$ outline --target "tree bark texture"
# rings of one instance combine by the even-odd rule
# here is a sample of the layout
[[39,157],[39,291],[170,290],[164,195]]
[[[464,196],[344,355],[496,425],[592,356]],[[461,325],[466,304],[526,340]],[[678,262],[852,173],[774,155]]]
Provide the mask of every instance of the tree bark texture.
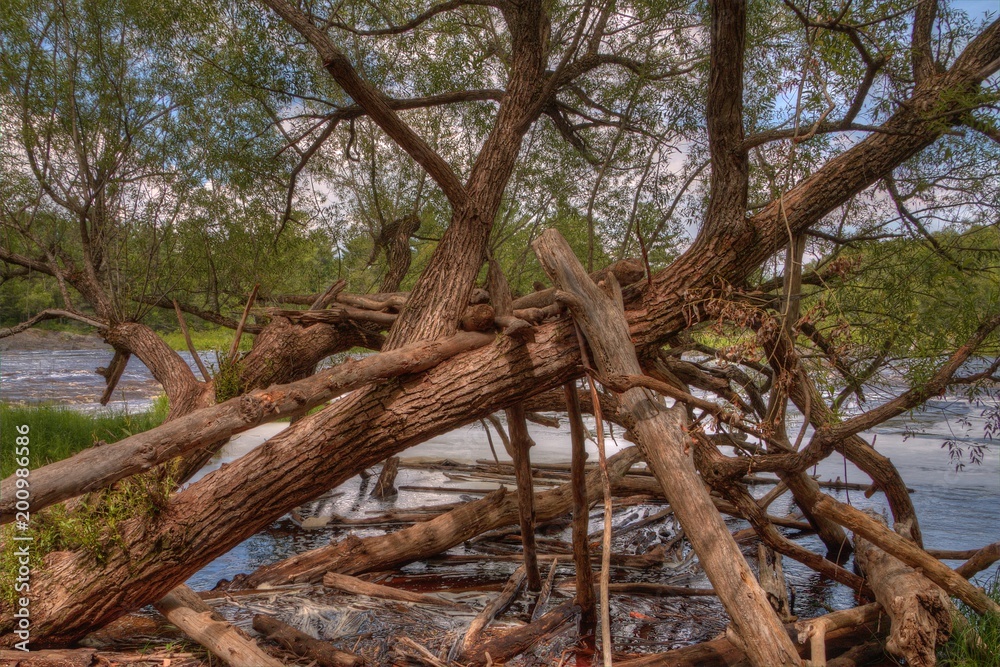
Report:
[[[121,541],[110,545],[101,566],[86,552],[48,554],[46,575],[37,581],[39,602],[34,611],[39,642],[70,641],[130,610],[156,600],[188,576],[292,508],[329,490],[362,469],[417,443],[579,377],[582,371],[571,323],[557,322],[536,327],[534,343],[501,340],[425,371],[349,397],[319,413],[304,418],[260,448],[175,495],[155,521],[143,516],[122,526]],[[645,350],[665,342],[686,327],[687,301],[722,281],[740,285],[757,267],[787,242],[788,234],[802,231],[945,133],[965,112],[962,94],[975,91],[1000,65],[1000,21],[995,21],[972,40],[947,72],[917,86],[910,100],[883,124],[883,132],[875,132],[824,165],[749,219],[744,229],[700,235],[693,246],[664,271],[626,292],[626,314],[633,343]],[[5,605],[0,616],[0,632],[8,632],[12,622],[12,609]],[[252,518],[243,512],[254,506]]]
[[863,538],[857,538],[855,548],[857,561],[878,601],[891,618],[891,627],[886,647],[891,654],[906,661],[912,667],[931,667],[936,664],[936,650],[950,637],[952,616],[956,612],[947,594],[921,574]]
[[[691,442],[685,431],[685,417],[681,405],[668,411],[649,390],[638,388],[619,393],[620,415],[627,415],[624,419],[663,490],[721,601],[729,614],[753,664],[759,667],[801,664],[793,645],[714,505],[695,467],[691,453]],[[591,281],[565,241],[555,230],[546,230],[533,245],[543,268],[559,289],[567,293],[565,298],[589,344],[599,373],[605,376],[641,375],[642,371],[632,345],[621,306]],[[608,279],[613,293],[618,283]]]

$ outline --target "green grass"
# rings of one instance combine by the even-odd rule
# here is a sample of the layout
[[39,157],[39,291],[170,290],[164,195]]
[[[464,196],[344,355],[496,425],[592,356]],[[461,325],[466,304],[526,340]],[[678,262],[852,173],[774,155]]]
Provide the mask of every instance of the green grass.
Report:
[[[31,514],[29,533],[33,540],[30,555],[31,571],[40,572],[44,567],[44,555],[52,551],[81,549],[90,553],[97,563],[102,563],[108,542],[120,539],[119,526],[136,515],[152,516],[164,506],[174,483],[168,476],[134,476],[121,481],[110,491],[85,497],[71,513],[62,503]],[[6,478],[16,470],[15,449],[19,426],[28,425],[29,468],[33,469],[68,457],[101,441],[109,443],[150,429],[162,423],[169,409],[166,397],[160,397],[149,411],[137,413],[116,412],[91,415],[53,406],[19,406],[0,403],[0,477]],[[21,562],[15,548],[19,543],[10,538],[18,531],[13,523],[0,527],[0,601],[11,602],[16,595],[14,582]]]
[[[214,350],[219,350],[227,353],[235,336],[235,331],[227,328],[218,327],[199,330],[198,329],[190,330],[192,341],[195,347],[203,357],[203,360],[207,363],[214,360],[214,355],[209,353]],[[160,335],[172,349],[180,351],[188,350],[183,334],[178,330]],[[240,350],[248,350],[253,339],[252,335],[244,334],[241,340]]]
[[155,402],[152,410],[138,413],[119,412],[93,415],[80,413],[56,406],[20,406],[0,404],[0,478],[7,478],[15,469],[15,439],[18,435],[15,429],[21,425],[27,425],[30,451],[29,468],[34,469],[55,461],[68,457],[101,441],[110,443],[157,426],[165,419],[168,409],[166,398],[162,397]]
[[[939,651],[939,659],[941,667],[1000,667],[1000,615],[988,614],[981,616],[960,602],[958,606],[961,617],[955,625],[951,639]],[[996,573],[987,583],[985,587],[987,594],[1000,604],[1000,573]]]

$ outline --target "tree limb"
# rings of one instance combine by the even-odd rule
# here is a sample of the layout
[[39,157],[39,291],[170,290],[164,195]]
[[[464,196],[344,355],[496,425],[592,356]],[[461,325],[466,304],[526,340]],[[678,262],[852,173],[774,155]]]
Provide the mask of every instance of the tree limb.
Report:
[[103,321],[97,320],[76,312],[60,309],[45,309],[27,320],[9,328],[4,328],[0,329],[0,338],[5,338],[24,331],[45,320],[64,318],[71,319],[90,325],[99,329],[103,329],[107,327],[109,323]]
[[308,16],[286,0],[260,0],[303,36],[316,50],[321,57],[324,67],[344,90],[349,95],[368,113],[375,122],[437,182],[453,207],[463,209],[467,200],[465,188],[451,167],[410,127],[394,111],[383,94],[362,78],[345,55],[323,31],[311,22]]

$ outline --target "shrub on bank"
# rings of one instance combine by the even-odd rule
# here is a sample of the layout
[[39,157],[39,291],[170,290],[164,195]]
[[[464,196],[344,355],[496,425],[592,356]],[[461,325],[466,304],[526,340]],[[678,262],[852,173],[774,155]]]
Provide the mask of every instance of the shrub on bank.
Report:
[[[939,652],[942,667],[1000,667],[1000,615],[992,614],[980,615],[963,604],[958,603],[959,616],[956,620],[952,636]],[[985,587],[987,594],[996,601],[1000,603],[1000,571],[988,581]]]
[[52,405],[32,406],[0,404],[0,478],[5,478],[12,474],[15,468],[15,427],[22,425],[29,426],[30,458],[29,469],[35,469],[49,463],[66,458],[101,441],[111,443],[134,434],[148,430],[162,423],[169,409],[165,396],[156,400],[151,410],[143,412],[105,412],[94,414],[87,414]]

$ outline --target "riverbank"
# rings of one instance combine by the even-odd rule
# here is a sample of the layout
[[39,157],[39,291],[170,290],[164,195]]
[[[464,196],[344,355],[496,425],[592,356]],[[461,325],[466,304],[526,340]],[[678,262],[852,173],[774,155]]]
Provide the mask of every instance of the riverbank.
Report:
[[[27,425],[31,428],[30,470],[68,457],[99,442],[112,443],[125,437],[154,428],[163,422],[168,412],[167,400],[163,397],[153,402],[152,409],[139,412],[109,411],[98,414],[88,414],[70,409],[47,405],[37,406],[0,404],[0,423],[7,425]],[[11,428],[4,428],[0,433],[0,478],[5,478],[14,472],[15,466],[15,442],[16,432]]]
[[[59,350],[65,351],[86,350],[113,350],[95,333],[84,333],[35,327],[8,337],[0,339],[0,352]],[[219,327],[204,330],[194,329],[190,332],[195,347],[204,355],[215,350],[229,350],[235,334],[234,330]],[[160,334],[166,343],[175,351],[184,351],[188,349],[183,334],[179,331]],[[249,349],[253,336],[246,335],[241,341],[241,349]]]
[[95,334],[82,334],[64,331],[56,331],[37,328],[32,328],[9,337],[0,338],[0,352],[15,351],[29,351],[62,350],[70,351],[85,350],[103,350],[112,351],[111,347]]

